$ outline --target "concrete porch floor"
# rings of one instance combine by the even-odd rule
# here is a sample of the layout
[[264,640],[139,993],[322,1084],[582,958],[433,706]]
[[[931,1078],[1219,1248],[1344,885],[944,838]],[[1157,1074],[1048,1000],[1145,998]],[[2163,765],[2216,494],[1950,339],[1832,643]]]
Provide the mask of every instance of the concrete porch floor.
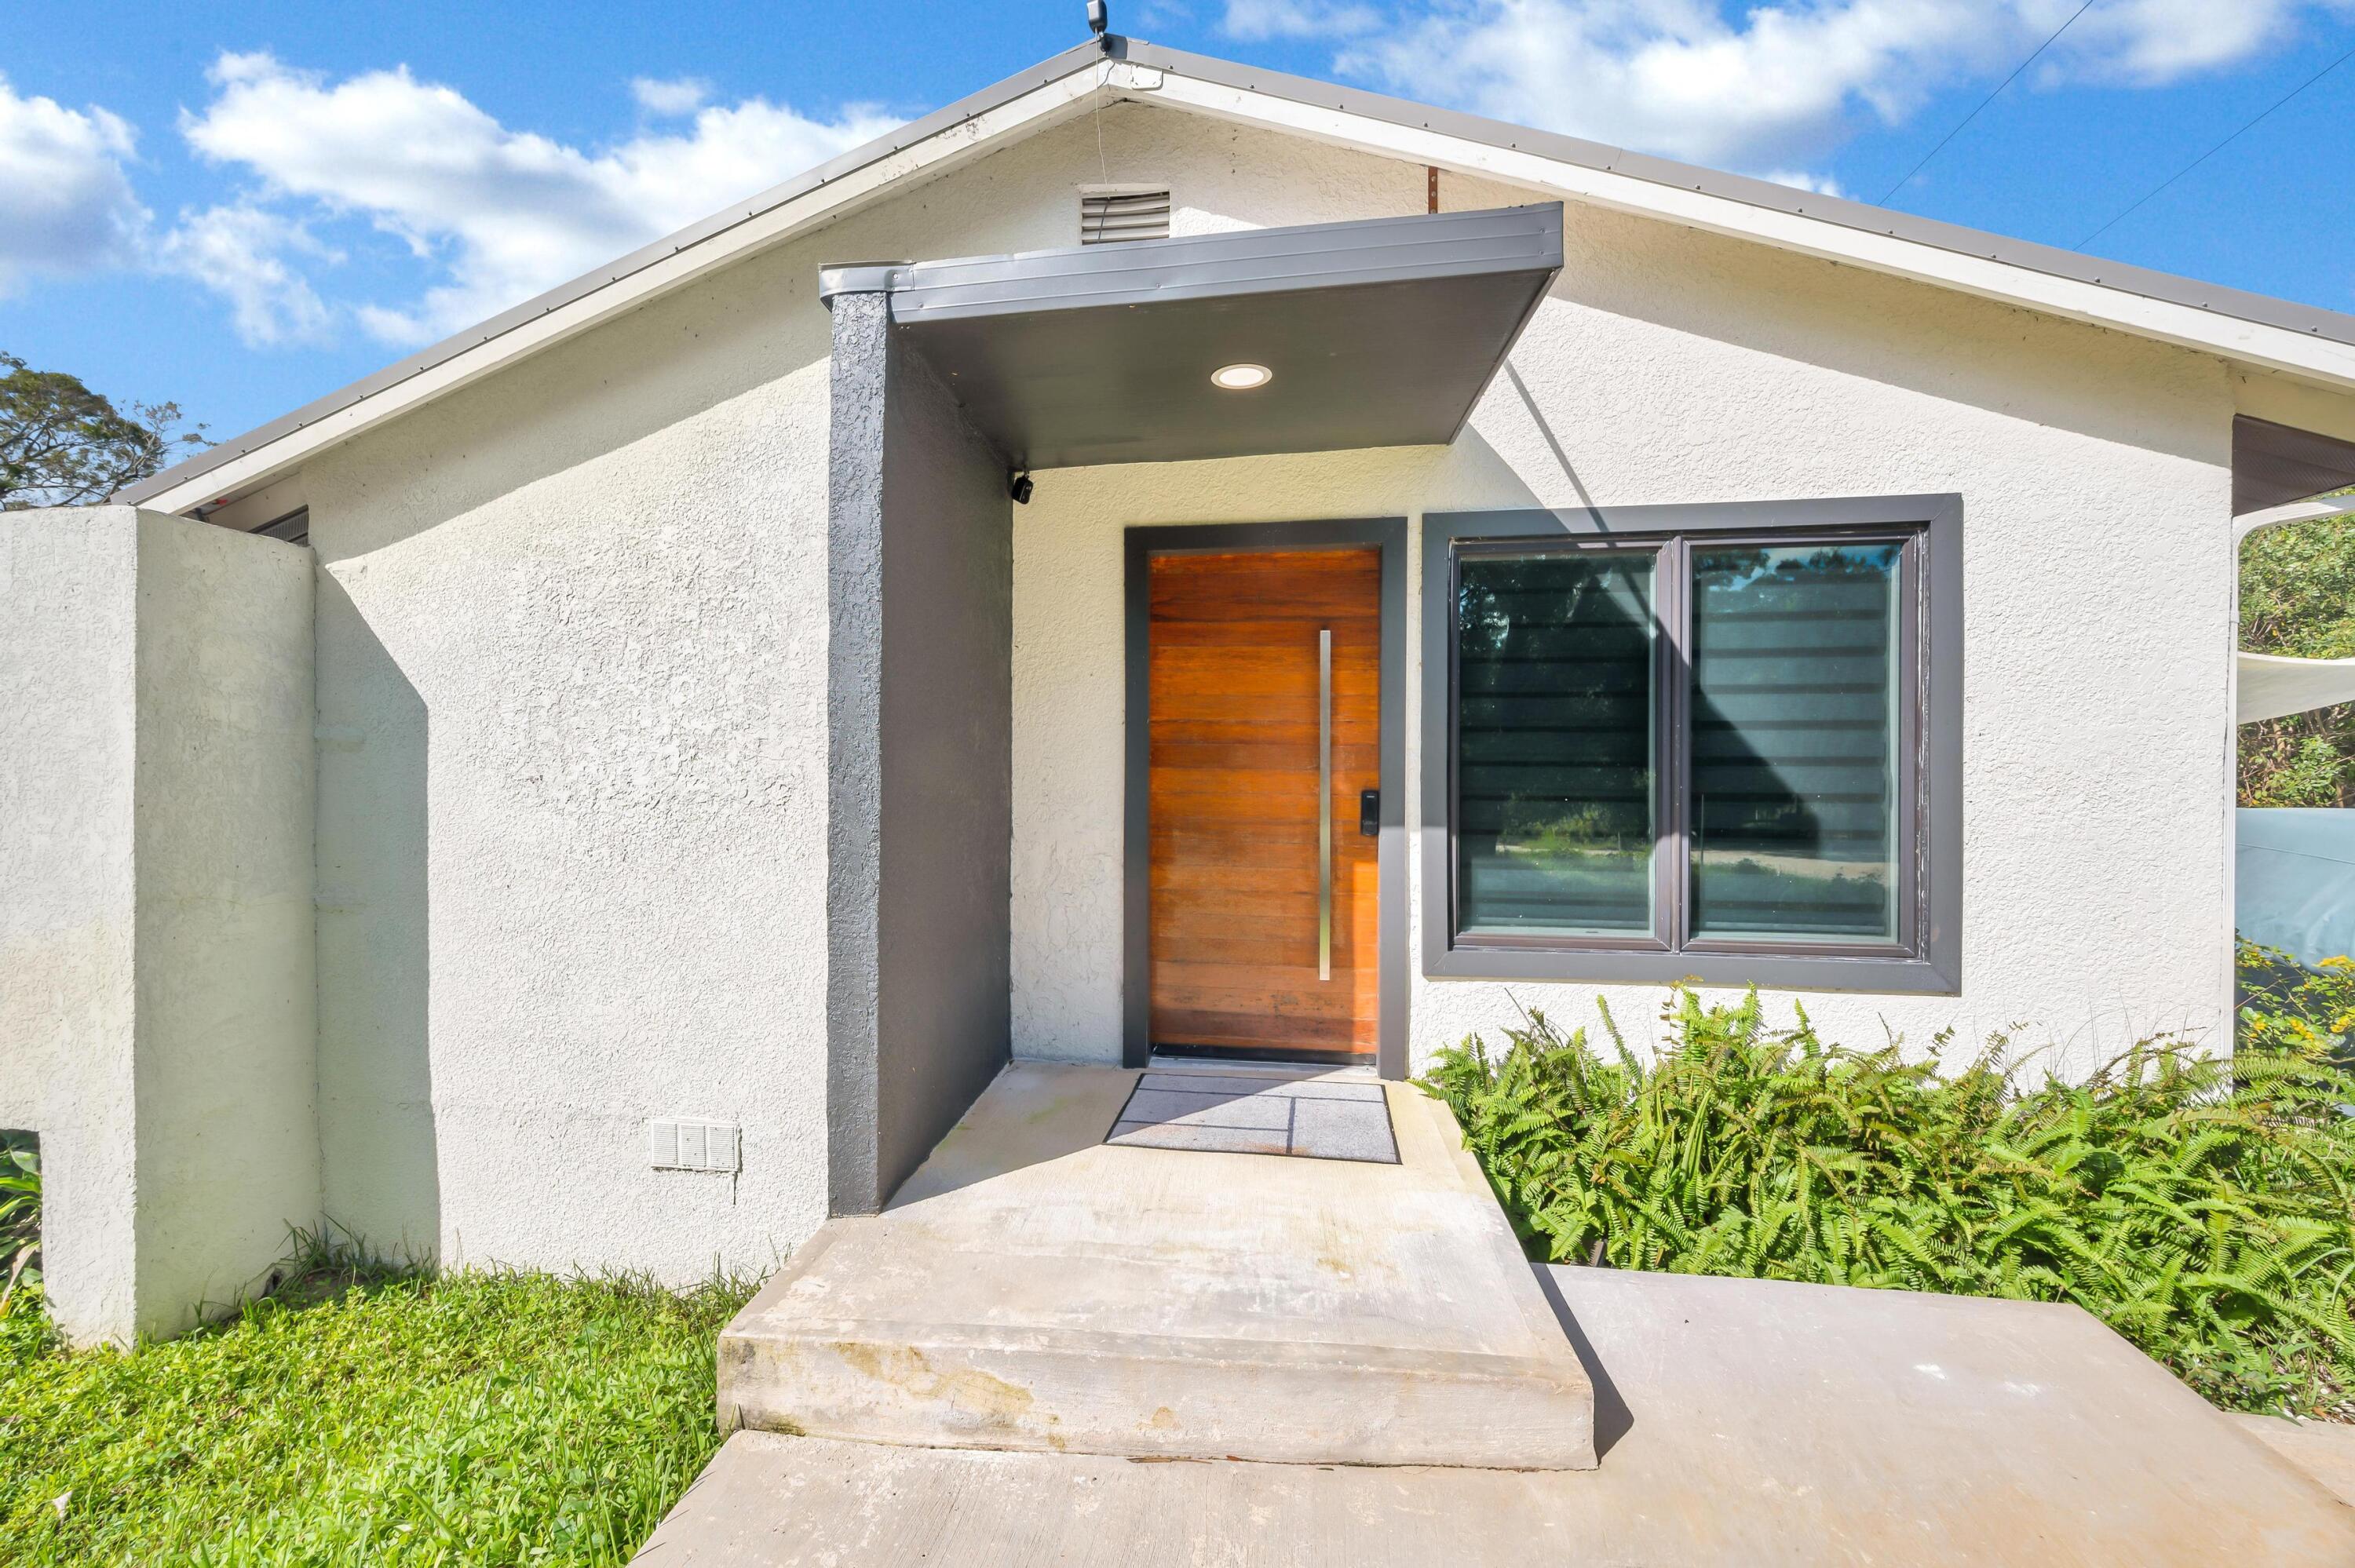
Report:
[[1400,1162],[1385,1164],[1105,1144],[1138,1075],[1122,1069],[1016,1063],[1003,1073],[879,1216],[829,1221],[721,1335],[718,1402],[722,1425],[918,1446],[1291,1462],[1577,1467],[1593,1466],[1593,1391],[1445,1108],[1404,1085],[1384,1085]]

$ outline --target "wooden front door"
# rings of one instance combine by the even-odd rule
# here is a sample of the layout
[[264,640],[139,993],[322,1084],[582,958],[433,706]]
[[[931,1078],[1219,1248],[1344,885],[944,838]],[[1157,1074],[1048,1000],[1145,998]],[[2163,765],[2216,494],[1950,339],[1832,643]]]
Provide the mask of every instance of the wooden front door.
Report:
[[1218,1047],[1315,1059],[1372,1056],[1378,1030],[1378,840],[1360,834],[1360,792],[1380,788],[1380,549],[1369,547],[1164,554],[1150,559],[1148,615],[1150,1039],[1155,1047]]

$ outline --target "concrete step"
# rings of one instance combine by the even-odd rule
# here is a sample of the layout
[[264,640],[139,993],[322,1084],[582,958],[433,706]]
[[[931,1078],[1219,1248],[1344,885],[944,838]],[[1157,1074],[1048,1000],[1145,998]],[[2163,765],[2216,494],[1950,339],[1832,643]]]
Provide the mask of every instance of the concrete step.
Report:
[[1127,1070],[1017,1064],[1005,1072],[879,1217],[830,1221],[721,1335],[719,1359],[721,1425],[890,1444],[1168,1458],[1549,1469],[1593,1466],[1593,1392],[1444,1107],[1404,1086],[1387,1086],[1400,1164],[1103,1145],[1136,1075]]
[[[1348,1564],[1352,1568],[1558,1568],[1571,1563],[1674,1564],[1686,1568],[1906,1564],[1906,1568],[2099,1568],[2261,1563],[2270,1568],[2334,1568],[2355,1562],[2355,1511],[2265,1445],[2286,1434],[2222,1415],[2104,1326],[2073,1308],[1786,1284],[1563,1268],[1546,1272],[1569,1334],[1594,1372],[1604,1457],[1593,1473],[1128,1461],[1097,1456],[942,1450],[737,1434],[643,1550],[646,1568],[849,1568],[909,1563],[1096,1568]],[[2298,1426],[2286,1436],[2335,1450],[2342,1431]]]

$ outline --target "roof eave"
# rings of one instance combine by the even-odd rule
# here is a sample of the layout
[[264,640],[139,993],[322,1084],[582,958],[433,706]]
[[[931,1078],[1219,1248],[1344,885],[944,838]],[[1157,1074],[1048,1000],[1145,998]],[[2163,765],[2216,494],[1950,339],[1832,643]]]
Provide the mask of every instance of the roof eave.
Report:
[[1147,44],[1123,39],[1115,56],[1196,80],[1559,164],[1670,192],[1693,192],[1712,200],[1807,220],[2040,273],[2355,346],[2355,316],[1922,217],[1887,207],[1669,160],[1587,140]]
[[1106,95],[1178,103],[1196,111],[1499,179],[1527,188],[1759,241],[2141,335],[2343,389],[2355,391],[2355,317],[1548,132],[1113,37],[1082,45],[865,144],[796,178],[525,303],[125,491],[114,499],[180,512],[264,482],[324,448],[678,284],[749,249],[779,242],[912,173],[941,173],[1004,136],[1042,128]]
[[2279,373],[2339,391],[2355,390],[2355,317],[2000,237],[1741,176],[1719,174],[1555,134],[1134,44],[1126,58],[1165,76],[1156,98],[1202,112],[1484,176],[1546,194],[1760,242],[2211,354],[2250,368]]

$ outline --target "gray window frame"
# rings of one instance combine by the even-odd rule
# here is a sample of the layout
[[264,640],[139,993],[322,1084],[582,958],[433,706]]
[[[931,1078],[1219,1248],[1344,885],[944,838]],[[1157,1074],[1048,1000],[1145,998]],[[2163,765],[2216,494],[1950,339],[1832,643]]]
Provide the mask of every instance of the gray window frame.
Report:
[[[1950,493],[1548,510],[1539,508],[1430,514],[1423,518],[1422,722],[1422,921],[1424,972],[1429,978],[1749,985],[1782,990],[1955,994],[1961,989],[1963,611],[1962,498]],[[1661,735],[1680,736],[1688,701],[1689,554],[1694,546],[1903,538],[1900,668],[1911,667],[1898,786],[1901,837],[1898,941],[1888,946],[1691,938],[1686,884],[1689,746],[1664,738],[1655,748],[1674,765],[1655,769],[1655,931],[1642,936],[1589,937],[1459,932],[1455,924],[1456,563],[1465,556],[1551,550],[1655,550],[1656,661]]]

